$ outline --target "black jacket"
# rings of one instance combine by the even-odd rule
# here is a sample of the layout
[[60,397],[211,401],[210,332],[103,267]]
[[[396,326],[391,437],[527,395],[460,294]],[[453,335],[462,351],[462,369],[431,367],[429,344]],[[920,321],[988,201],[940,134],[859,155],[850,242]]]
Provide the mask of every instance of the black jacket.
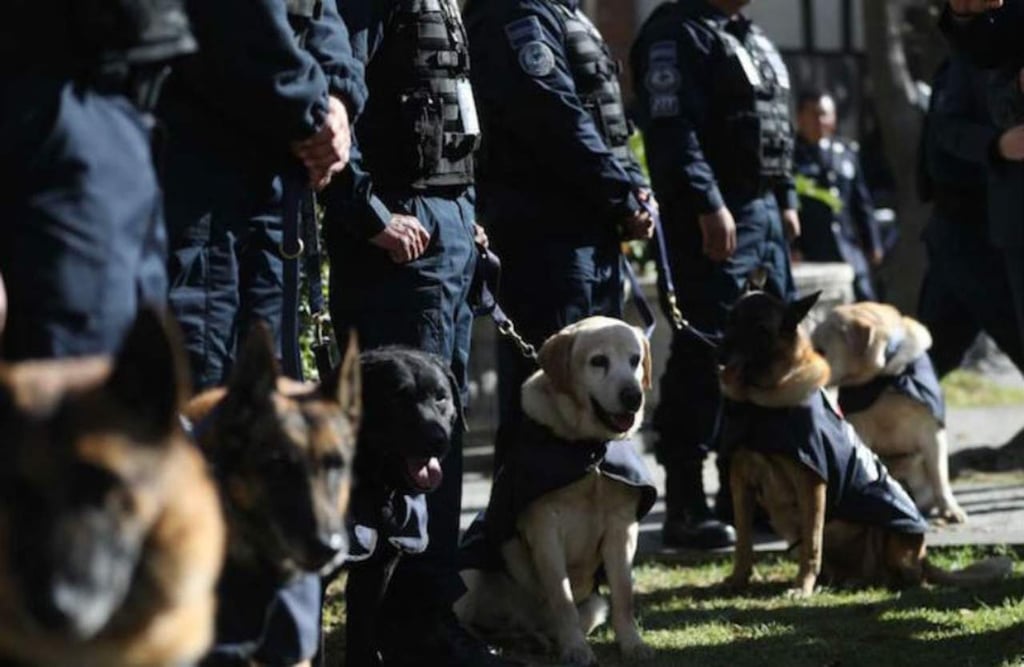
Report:
[[839,403],[844,414],[854,414],[870,408],[884,391],[890,390],[904,395],[924,405],[941,424],[945,424],[945,405],[940,383],[929,356],[925,353],[910,363],[900,374],[893,376],[881,376],[866,384],[841,388],[839,394]]

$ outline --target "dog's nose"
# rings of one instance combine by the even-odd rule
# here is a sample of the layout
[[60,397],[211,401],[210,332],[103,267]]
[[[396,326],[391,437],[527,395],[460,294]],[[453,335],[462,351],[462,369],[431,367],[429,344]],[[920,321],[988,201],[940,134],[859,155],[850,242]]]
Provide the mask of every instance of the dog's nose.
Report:
[[626,411],[635,411],[639,409],[642,403],[643,397],[642,391],[638,387],[628,386],[620,391],[619,399],[622,406]]

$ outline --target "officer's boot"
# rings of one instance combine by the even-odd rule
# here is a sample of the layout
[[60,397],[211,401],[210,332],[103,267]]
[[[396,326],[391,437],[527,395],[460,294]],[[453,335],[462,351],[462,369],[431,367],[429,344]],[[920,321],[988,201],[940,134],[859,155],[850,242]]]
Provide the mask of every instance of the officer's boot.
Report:
[[666,468],[666,517],[662,534],[664,545],[670,547],[701,549],[712,549],[728,547],[735,543],[735,532],[732,526],[716,519],[708,506],[704,490],[701,461],[693,461]]

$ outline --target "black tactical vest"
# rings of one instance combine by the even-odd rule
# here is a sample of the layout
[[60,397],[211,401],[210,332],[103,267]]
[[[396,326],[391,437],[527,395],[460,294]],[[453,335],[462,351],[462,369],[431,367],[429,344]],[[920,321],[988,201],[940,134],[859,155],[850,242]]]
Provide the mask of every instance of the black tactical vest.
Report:
[[367,83],[372,95],[356,129],[366,165],[378,186],[384,189],[424,189],[430,187],[467,185],[473,182],[473,154],[479,142],[479,129],[469,85],[469,62],[467,40],[456,0],[399,0],[385,27],[385,35],[380,49],[367,68]]
[[591,115],[599,132],[614,156],[624,168],[632,159],[628,144],[631,131],[626,118],[618,76],[621,71],[621,65],[612,55],[607,45],[594,25],[580,9],[572,10],[557,0],[553,0],[557,15],[562,21],[566,42],[567,58],[578,96],[584,107]]
[[779,53],[759,28],[751,25],[742,40],[726,30],[724,25],[707,18],[704,23],[717,35],[726,56],[726,61],[721,71],[715,73],[711,127],[705,142],[717,175],[728,187],[732,185],[763,188],[791,173],[794,144],[790,119],[790,84],[787,71]]

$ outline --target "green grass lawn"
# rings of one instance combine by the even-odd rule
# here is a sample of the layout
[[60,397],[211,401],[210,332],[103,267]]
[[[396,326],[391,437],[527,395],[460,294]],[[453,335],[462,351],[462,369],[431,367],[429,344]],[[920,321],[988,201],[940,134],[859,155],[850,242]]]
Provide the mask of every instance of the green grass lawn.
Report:
[[947,403],[953,407],[980,407],[1017,404],[1024,403],[1024,388],[1004,386],[992,381],[981,374],[973,371],[960,369],[951,373],[943,379],[942,386]]
[[[686,565],[651,562],[638,565],[635,572],[639,616],[644,637],[658,652],[648,666],[743,667],[756,665],[798,667],[942,667],[1024,666],[1024,565],[1017,554],[1011,553],[1018,560],[1014,576],[999,585],[968,591],[931,587],[900,592],[877,589],[861,590],[823,590],[807,601],[787,598],[788,580],[796,574],[795,563],[779,556],[764,556],[757,567],[760,580],[742,595],[726,593],[719,586],[731,567],[727,556]],[[329,665],[339,664],[344,618],[342,597],[335,592],[328,603]],[[975,548],[932,551],[932,557],[944,566],[962,565],[994,551]],[[592,638],[602,667],[621,665],[609,629],[599,629]]]

